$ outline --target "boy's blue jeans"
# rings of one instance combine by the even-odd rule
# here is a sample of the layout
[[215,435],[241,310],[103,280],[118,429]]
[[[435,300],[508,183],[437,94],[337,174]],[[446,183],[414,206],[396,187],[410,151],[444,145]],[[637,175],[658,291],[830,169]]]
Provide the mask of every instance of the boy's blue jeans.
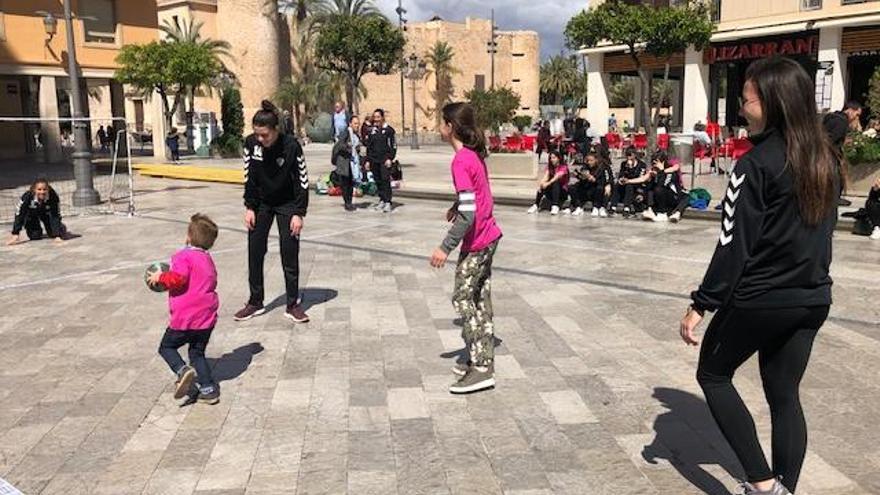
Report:
[[212,392],[215,386],[209,365],[205,357],[205,351],[211,335],[213,328],[205,330],[188,330],[184,331],[167,328],[157,351],[170,367],[171,371],[178,375],[180,371],[186,364],[177,350],[184,345],[188,345],[188,353],[190,364],[196,371],[200,392],[205,393]]

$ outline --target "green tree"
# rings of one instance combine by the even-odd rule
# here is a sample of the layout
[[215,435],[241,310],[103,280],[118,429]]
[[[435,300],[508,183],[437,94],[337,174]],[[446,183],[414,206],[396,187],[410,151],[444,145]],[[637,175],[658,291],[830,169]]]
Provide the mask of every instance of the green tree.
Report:
[[[641,3],[633,5],[620,2],[606,2],[593,9],[580,12],[568,21],[565,31],[568,46],[575,48],[596,46],[602,41],[625,46],[637,70],[642,90],[640,101],[635,103],[637,114],[646,125],[650,135],[654,137],[654,126],[649,116],[651,99],[650,84],[653,74],[648,70],[644,69],[640,57],[642,53],[653,55],[665,60],[664,81],[668,81],[669,61],[673,54],[683,52],[690,44],[700,50],[707,44],[715,27],[710,18],[710,9],[707,3],[698,0],[684,3],[674,7],[656,8]],[[661,94],[660,101],[664,99]]]
[[877,67],[869,82],[869,88],[866,97],[866,103],[874,118],[880,118],[880,67]]
[[465,93],[465,98],[474,108],[478,127],[489,130],[497,135],[501,125],[512,120],[516,110],[520,105],[520,96],[511,89],[506,87],[498,87],[486,90],[475,88]]
[[370,0],[319,0],[316,4],[315,9],[316,13],[323,18],[331,18],[336,16],[357,17],[379,17],[384,18],[384,16],[375,4]]
[[455,54],[453,49],[445,42],[437,41],[425,56],[426,60],[432,69],[435,76],[435,87],[431,94],[434,100],[435,106],[431,111],[435,117],[435,123],[438,129],[442,115],[442,108],[454,98],[454,88],[452,80],[453,75],[460,72],[452,63]]
[[361,85],[362,77],[368,73],[387,74],[397,69],[405,43],[402,33],[384,17],[366,16],[336,16],[321,25],[314,47],[317,67],[345,76],[345,88],[349,112],[357,114],[357,90]]
[[579,87],[580,76],[575,58],[558,55],[552,57],[540,66],[539,83],[542,102],[558,105],[562,104],[564,100],[574,98]]
[[[214,58],[216,63],[221,69],[225,69],[222,58],[231,56],[229,51],[230,45],[226,41],[203,38],[200,33],[203,23],[192,19],[182,22],[175,18],[174,21],[165,20],[160,28],[166,35],[166,43],[183,44],[187,43],[199,45],[202,49],[210,52]],[[203,90],[206,94],[211,95],[214,75],[207,79],[184,89],[187,108],[186,113],[186,131],[187,145],[190,151],[194,151],[194,129],[193,122],[195,110],[195,99],[197,91]]]
[[227,157],[235,156],[241,152],[241,147],[244,129],[244,122],[243,107],[239,90],[232,86],[228,86],[221,91],[221,116],[223,132],[215,141],[216,144],[222,156]]

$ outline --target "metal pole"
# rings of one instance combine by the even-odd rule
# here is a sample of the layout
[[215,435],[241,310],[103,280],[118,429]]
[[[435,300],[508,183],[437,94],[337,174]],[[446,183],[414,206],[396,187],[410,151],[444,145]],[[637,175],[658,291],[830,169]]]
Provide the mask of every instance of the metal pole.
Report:
[[494,13],[494,9],[491,9],[491,27],[490,50],[491,65],[490,80],[490,89],[494,89],[495,81],[495,60],[496,46],[495,41],[496,37],[495,30]]
[[[405,132],[405,97],[404,74],[402,69],[400,72],[400,92],[401,114],[401,132]],[[398,0],[398,6],[396,12],[398,13],[399,23],[399,28],[403,31],[403,14],[405,11],[402,6],[402,0]]]
[[411,149],[415,150],[419,150],[418,135],[417,126],[416,103],[416,77],[412,77],[412,104],[413,108],[412,115],[413,126],[412,133]]
[[78,64],[76,58],[71,7],[71,0],[64,0],[64,10],[68,56],[68,68],[71,91],[71,109],[74,120],[72,124],[74,129],[75,149],[72,155],[76,188],[73,194],[72,202],[76,206],[85,206],[94,205],[100,202],[99,193],[94,189],[93,166],[88,145],[89,139],[86,121],[77,119],[82,119],[83,115]]

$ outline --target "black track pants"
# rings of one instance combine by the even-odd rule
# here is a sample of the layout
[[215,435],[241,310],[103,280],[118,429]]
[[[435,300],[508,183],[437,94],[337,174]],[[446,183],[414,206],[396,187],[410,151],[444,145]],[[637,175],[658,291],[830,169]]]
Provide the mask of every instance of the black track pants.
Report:
[[285,281],[287,301],[288,305],[295,304],[298,296],[299,288],[298,280],[299,274],[298,256],[299,252],[299,239],[291,235],[290,226],[292,215],[271,207],[263,206],[256,213],[255,228],[248,233],[248,260],[250,295],[249,303],[255,305],[262,305],[264,301],[264,279],[263,275],[264,261],[267,250],[268,238],[273,221],[277,219],[279,235],[281,258]]

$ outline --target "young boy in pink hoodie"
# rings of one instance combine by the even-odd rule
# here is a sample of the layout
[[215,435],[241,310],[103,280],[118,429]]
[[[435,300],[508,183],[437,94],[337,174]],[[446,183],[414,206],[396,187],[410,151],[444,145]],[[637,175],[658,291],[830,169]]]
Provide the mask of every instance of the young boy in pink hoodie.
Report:
[[[149,280],[150,285],[162,284],[168,290],[170,321],[159,347],[158,351],[177,377],[175,398],[179,399],[189,394],[195,380],[198,385],[198,402],[213,404],[219,403],[219,390],[212,377],[210,368],[205,357],[205,350],[218,317],[219,299],[216,292],[217,274],[213,260],[208,251],[213,245],[218,235],[217,225],[205,215],[195,214],[191,218],[187,233],[186,246],[172,255],[170,271],[154,273]],[[181,357],[177,349],[188,344],[189,366]]]

